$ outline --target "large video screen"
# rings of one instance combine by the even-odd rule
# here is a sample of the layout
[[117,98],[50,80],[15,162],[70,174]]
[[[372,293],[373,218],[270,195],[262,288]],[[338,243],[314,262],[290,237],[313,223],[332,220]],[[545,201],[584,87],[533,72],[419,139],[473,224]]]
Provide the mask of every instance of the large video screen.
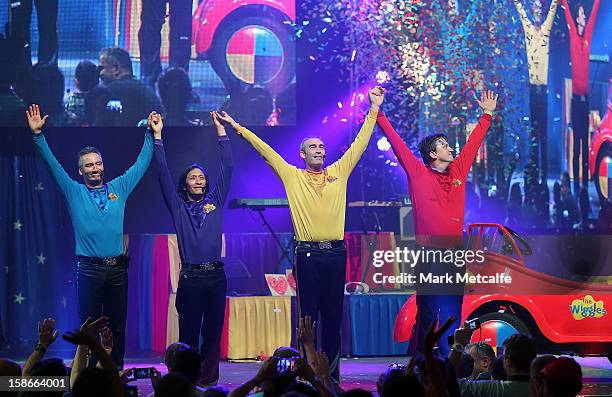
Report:
[[24,108],[33,103],[39,104],[43,113],[49,115],[48,124],[54,126],[134,126],[145,123],[147,115],[154,110],[164,115],[166,125],[204,125],[210,123],[209,111],[225,110],[244,125],[295,125],[295,0],[43,0],[9,0],[8,6],[0,11],[0,20],[6,28],[1,43],[0,81],[5,96],[0,126],[22,125],[26,123]]

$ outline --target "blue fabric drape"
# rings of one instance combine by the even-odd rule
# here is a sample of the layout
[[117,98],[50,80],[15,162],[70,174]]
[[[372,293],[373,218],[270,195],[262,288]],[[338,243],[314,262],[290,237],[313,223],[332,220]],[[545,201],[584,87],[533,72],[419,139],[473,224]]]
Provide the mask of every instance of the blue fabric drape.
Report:
[[[0,147],[0,322],[0,343],[14,350],[33,345],[37,339],[36,323],[47,316],[57,320],[56,328],[64,330],[78,327],[75,284],[74,241],[71,224],[62,198],[53,180],[34,150],[29,130],[2,130],[3,141]],[[52,348],[67,348],[68,344],[58,339]]]
[[351,339],[352,343],[351,356],[371,356],[406,355],[408,343],[396,343],[393,339],[393,328],[397,314],[410,295],[406,294],[385,294],[377,295],[372,294],[368,295],[353,295],[347,297],[351,324]]

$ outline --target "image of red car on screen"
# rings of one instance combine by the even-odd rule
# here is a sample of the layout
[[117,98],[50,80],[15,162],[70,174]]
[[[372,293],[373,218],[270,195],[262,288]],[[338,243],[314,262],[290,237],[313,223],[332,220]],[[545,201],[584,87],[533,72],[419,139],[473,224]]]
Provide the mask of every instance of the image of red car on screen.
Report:
[[602,203],[607,200],[610,200],[610,185],[612,177],[612,80],[610,80],[608,91],[606,112],[598,128],[593,136],[589,152],[589,170],[595,184],[597,192]]

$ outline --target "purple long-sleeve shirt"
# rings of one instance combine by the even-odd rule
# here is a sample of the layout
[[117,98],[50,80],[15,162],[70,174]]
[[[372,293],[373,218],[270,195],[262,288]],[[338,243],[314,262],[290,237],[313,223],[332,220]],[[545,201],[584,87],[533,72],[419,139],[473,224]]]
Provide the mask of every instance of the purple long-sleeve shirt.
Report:
[[225,137],[220,137],[219,142],[221,153],[221,163],[220,172],[215,184],[210,189],[204,200],[204,209],[209,211],[202,214],[192,208],[194,203],[187,202],[177,192],[176,184],[173,180],[167,165],[163,144],[161,140],[155,140],[154,149],[155,159],[158,165],[160,185],[165,202],[172,216],[177,236],[180,258],[182,263],[198,264],[207,262],[220,260],[221,254],[222,232],[222,210],[230,185],[233,163],[229,139]]

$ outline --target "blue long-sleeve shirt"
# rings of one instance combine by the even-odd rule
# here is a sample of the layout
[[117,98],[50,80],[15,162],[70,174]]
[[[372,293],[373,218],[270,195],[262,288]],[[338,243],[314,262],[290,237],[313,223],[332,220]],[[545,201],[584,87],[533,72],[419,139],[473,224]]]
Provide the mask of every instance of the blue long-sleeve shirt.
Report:
[[[222,232],[222,209],[229,189],[233,167],[233,162],[230,143],[228,137],[221,137],[219,141],[221,153],[221,162],[220,173],[214,185],[210,189],[202,203],[188,202],[181,197],[178,192],[167,165],[163,144],[161,140],[155,140],[154,150],[159,172],[159,177],[162,193],[166,204],[171,214],[176,231],[181,262],[186,263],[196,264],[220,260],[221,254]],[[203,205],[204,212],[194,210],[194,205]]]
[[67,204],[74,230],[76,245],[76,255],[103,258],[117,256],[123,254],[123,226],[126,201],[145,173],[153,155],[153,135],[148,131],[145,135],[143,147],[135,163],[122,175],[106,183],[108,194],[108,202],[104,212],[100,207],[86,186],[71,179],[52,153],[43,134],[33,134],[33,140],[36,148],[45,162],[58,185]]

